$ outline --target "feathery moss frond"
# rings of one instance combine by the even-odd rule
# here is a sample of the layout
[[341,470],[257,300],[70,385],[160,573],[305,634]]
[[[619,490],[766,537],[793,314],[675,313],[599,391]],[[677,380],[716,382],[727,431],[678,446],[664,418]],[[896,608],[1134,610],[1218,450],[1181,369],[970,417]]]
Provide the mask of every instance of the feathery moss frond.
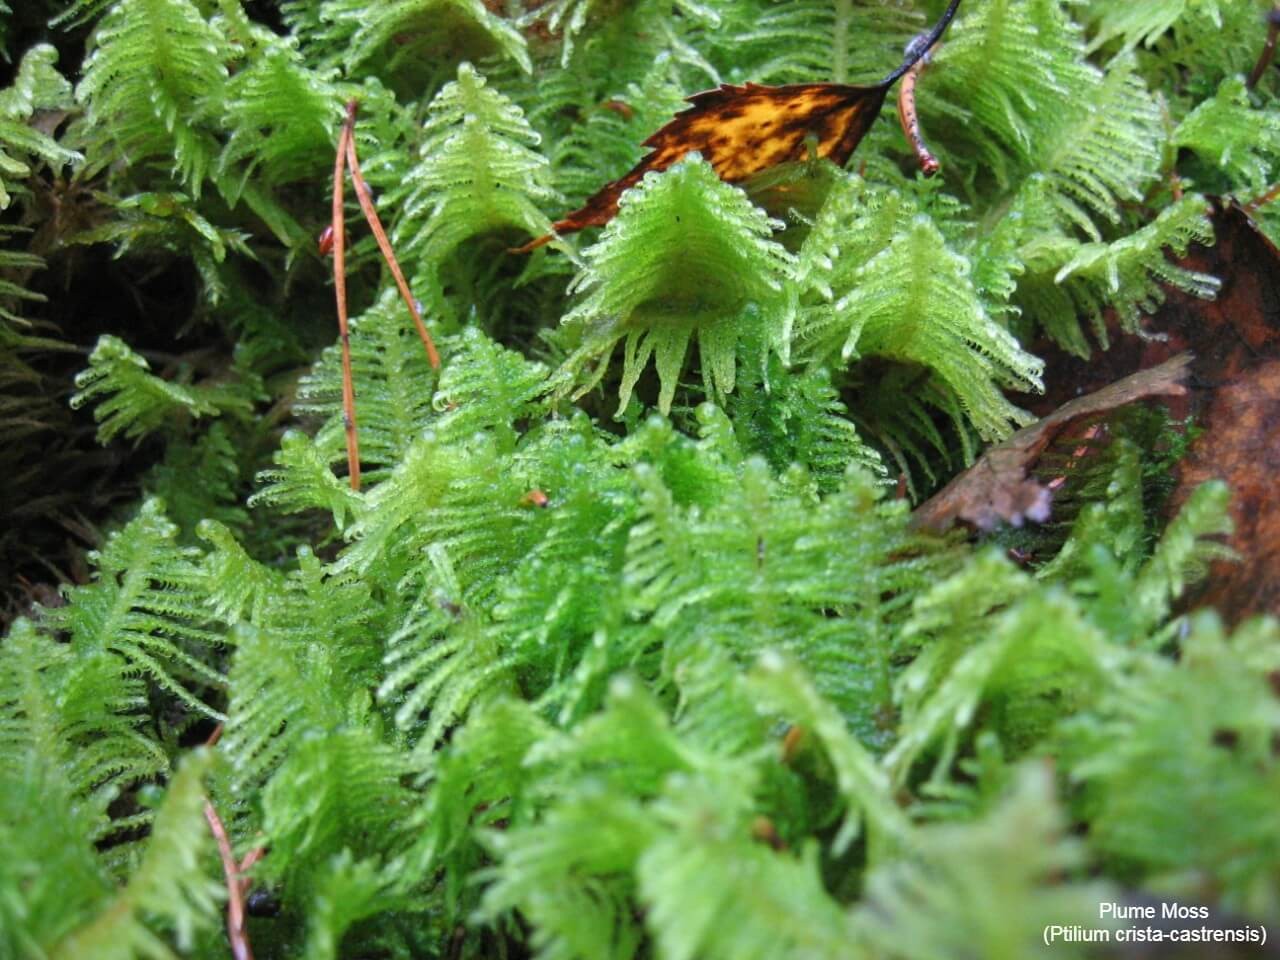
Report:
[[1153,312],[1164,300],[1167,286],[1194,296],[1212,300],[1221,285],[1217,278],[1179,266],[1169,256],[1184,257],[1192,243],[1208,243],[1213,239],[1205,198],[1190,194],[1164,208],[1156,219],[1142,228],[1111,243],[1099,242],[1081,243],[1048,229],[1020,251],[1023,262],[1012,302],[1026,319],[1040,325],[1060,346],[1083,358],[1091,353],[1080,322],[1087,318],[1094,334],[1104,349],[1108,344],[1105,316],[1108,310],[1117,314],[1122,330],[1133,333],[1139,332],[1142,314]]
[[1271,800],[1280,784],[1280,765],[1271,746],[1280,728],[1280,707],[1269,679],[1280,666],[1279,645],[1274,622],[1256,621],[1227,636],[1215,614],[1202,612],[1193,617],[1177,662],[1154,656],[1142,657],[1114,683],[1097,710],[1064,728],[1063,741],[1072,780],[1084,787],[1079,807],[1092,823],[1087,842],[1110,862],[1146,877],[1168,895],[1189,895],[1204,882],[1219,885],[1230,908],[1265,916],[1280,903],[1280,878],[1274,869],[1280,844],[1280,819]]
[[[576,49],[577,39],[594,20],[607,22],[619,18],[619,12],[608,4],[607,0],[551,0],[533,8],[525,17],[526,23],[543,23],[550,33],[559,35],[561,39],[561,66],[568,66]],[[673,9],[678,11],[685,20],[712,28],[721,27],[721,16],[713,6],[699,0],[642,0],[624,14],[643,23],[655,32],[665,25]]]
[[[22,802],[42,795],[29,792],[38,785],[46,792],[33,806],[51,805],[65,818],[63,838],[50,849],[67,861],[77,879],[67,888],[88,902],[100,889],[106,872],[90,855],[92,844],[151,821],[147,811],[129,816],[111,815],[110,804],[128,787],[149,782],[168,772],[169,757],[147,728],[145,684],[125,660],[105,650],[76,653],[71,646],[57,642],[29,621],[18,621],[4,648],[5,680],[0,696],[0,743],[13,800],[6,825],[26,824],[39,832],[46,826],[42,817],[21,810]],[[45,942],[50,931],[35,932],[51,920],[53,903],[34,893],[28,901],[40,915],[27,917],[18,928]],[[14,879],[29,868],[29,857],[40,857],[40,846],[29,846],[20,829],[8,838],[16,858]]]
[[587,719],[574,734],[544,738],[525,762],[551,775],[543,790],[578,783],[571,789],[545,793],[550,806],[538,819],[503,832],[487,831],[482,840],[500,859],[481,904],[485,915],[495,916],[516,908],[535,926],[535,943],[543,956],[561,958],[630,957],[642,936],[630,903],[636,887],[634,872],[640,856],[663,830],[645,814],[641,801],[660,791],[667,774],[696,771],[700,763],[723,764],[681,743],[652,697],[636,684],[620,678],[612,683],[606,710]]
[[523,555],[529,513],[519,505],[524,491],[517,479],[503,468],[495,441],[483,433],[452,446],[430,430],[410,445],[398,467],[365,497],[367,506],[348,532],[354,541],[339,562],[338,569],[366,573],[381,567],[380,576],[392,581],[423,563],[426,549],[435,544],[449,551],[454,565],[468,559],[482,566],[468,567],[465,586],[479,585],[511,558]]
[[548,161],[534,149],[540,140],[517,107],[490,86],[470,63],[460,64],[456,80],[443,88],[431,102],[420,151],[422,160],[408,175],[409,195],[405,205],[406,223],[414,225],[406,248],[423,258],[438,271],[460,244],[473,237],[509,229],[538,236],[551,230],[550,221],[537,204],[556,203],[559,198],[551,184]]
[[970,169],[986,167],[999,185],[1007,186],[1051,145],[1045,140],[1092,110],[1090,102],[1071,103],[1078,91],[1095,87],[1100,74],[1084,60],[1084,44],[1080,29],[1071,21],[1057,0],[1033,0],[1027,4],[1002,0],[985,0],[963,8],[936,56],[929,83],[921,85],[921,112],[930,130],[939,128],[929,115],[934,112],[954,119],[955,129],[944,121],[948,142],[959,141],[957,162]]
[[289,430],[282,436],[280,448],[274,455],[274,466],[258,473],[255,480],[263,486],[248,499],[250,508],[268,505],[284,513],[294,513],[316,509],[329,511],[338,530],[345,529],[348,519],[359,510],[360,496],[334,474],[330,465],[333,458],[325,453],[310,437],[298,430]]
[[412,857],[417,861],[443,867],[446,901],[451,917],[457,917],[460,900],[469,895],[467,877],[487,859],[479,840],[479,832],[504,820],[509,824],[523,824],[529,803],[528,789],[537,774],[522,763],[531,746],[550,732],[550,728],[525,701],[499,697],[474,710],[447,746],[434,756],[430,773],[430,788],[420,816],[423,833]]
[[194,418],[219,416],[224,413],[246,414],[251,406],[251,394],[225,385],[189,386],[161,379],[150,373],[147,361],[114,336],[103,335],[90,356],[90,366],[76,377],[77,392],[71,402],[74,408],[95,400],[94,417],[98,424],[98,440],[105,445],[122,433],[127,439],[136,439],[166,426],[175,427],[181,415]]
[[[763,461],[753,458],[746,463],[738,486],[718,504],[706,509],[679,506],[657,472],[647,464],[633,468],[642,511],[630,534],[624,578],[628,608],[661,631],[669,658],[692,646],[721,645],[743,664],[770,649],[791,655],[817,677],[820,692],[835,702],[869,743],[882,743],[885,736],[875,717],[889,706],[891,677],[890,654],[893,625],[901,622],[913,593],[950,563],[946,554],[906,532],[902,502],[876,502],[882,489],[869,476],[853,470],[837,493],[817,501],[793,477],[790,484],[775,482]],[[813,557],[849,572],[837,582],[814,574]],[[877,588],[856,574],[873,568],[881,570]]]
[[405,757],[394,743],[384,743],[368,725],[353,723],[332,729],[313,728],[296,740],[262,793],[263,829],[273,853],[282,854],[264,865],[263,873],[278,878],[289,887],[297,890],[312,875],[321,874],[334,849],[341,849],[360,860],[396,849],[402,845],[411,794],[400,781],[409,772]]
[[103,166],[108,160],[121,160],[131,165],[171,165],[171,171],[198,200],[202,186],[216,159],[216,142],[196,121],[203,103],[220,92],[227,78],[225,41],[190,0],[121,0],[110,7],[94,35],[94,49],[86,61],[83,77],[76,90],[76,98],[86,105],[88,129],[92,131],[89,147]]
[[989,721],[1008,742],[1024,749],[1046,734],[1055,719],[1090,701],[1115,662],[1100,631],[1087,622],[1078,604],[1061,592],[1034,591],[1031,578],[994,552],[988,552],[955,576],[938,584],[917,601],[911,620],[903,627],[904,638],[915,643],[925,641],[919,654],[897,681],[896,696],[904,710],[898,738],[884,760],[900,783],[926,748],[942,740],[932,776],[941,781],[952,763],[963,734],[973,722],[980,702],[994,715]]
[[395,38],[407,36],[416,38],[403,44],[379,68],[394,70],[402,60],[417,58],[434,59],[442,53],[454,55],[461,49],[463,56],[479,57],[492,52],[513,59],[526,73],[532,69],[524,38],[511,23],[491,10],[480,0],[396,0],[382,4],[374,11],[351,0],[327,0],[325,14],[340,28],[346,20],[357,25],[345,57],[348,67],[365,65],[386,55]]
[[832,854],[840,857],[859,836],[864,822],[871,837],[870,862],[874,864],[887,855],[904,852],[911,841],[909,823],[892,798],[889,779],[875,758],[851,733],[843,717],[822,698],[804,673],[775,654],[765,654],[751,678],[752,689],[761,695],[764,703],[797,727],[802,737],[811,736],[817,740],[831,765],[842,802],[846,808],[844,821],[832,844]]
[[1211,538],[1232,532],[1232,522],[1227,507],[1230,496],[1229,488],[1221,481],[1209,481],[1194,489],[1163,533],[1147,562],[1138,574],[1132,599],[1140,623],[1155,625],[1166,616],[1174,600],[1182,594],[1188,584],[1202,579],[1211,560],[1232,558],[1234,554],[1228,547]]
[[[1132,51],[1137,55],[1144,75],[1168,90],[1169,106],[1178,118],[1198,100],[1212,96],[1215,88],[1227,78],[1250,72],[1259,57],[1259,33],[1271,7],[1266,0],[1242,0],[1236,3],[1219,0],[1176,0],[1159,4],[1127,4],[1119,0],[1090,0],[1079,9],[1079,15],[1094,34],[1089,49],[1092,54]],[[1259,87],[1274,93],[1277,87],[1264,75]]]
[[[1052,777],[1045,767],[1027,766],[1018,771],[1008,798],[981,819],[962,828],[948,823],[926,827],[917,834],[919,856],[875,869],[868,875],[866,901],[855,911],[854,922],[871,950],[910,960],[957,955],[971,951],[990,960],[1045,960],[1062,956],[1085,957],[1084,949],[1062,941],[1045,943],[1046,930],[1053,925],[1099,929],[1098,904],[1118,896],[1105,884],[1083,879],[1084,851],[1079,841],[1067,835],[1065,817],[1054,801]],[[936,922],[919,923],[921,916],[939,918]]]
[[774,223],[736,188],[723,183],[699,156],[690,156],[663,173],[645,179],[623,197],[618,214],[606,228],[599,242],[585,252],[587,266],[571,287],[585,296],[561,322],[581,326],[583,342],[563,371],[581,383],[578,396],[600,381],[617,342],[625,341],[619,412],[626,408],[638,378],[653,354],[661,386],[656,406],[664,413],[669,412],[690,343],[696,336],[705,391],[709,398],[721,398],[735,389],[736,347],[743,325],[759,326],[763,342],[776,344],[790,308],[783,281],[792,259],[770,236]]
[[656,943],[663,956],[677,960],[767,960],[774,957],[801,956],[831,960],[860,955],[849,948],[855,940],[851,919],[823,886],[816,848],[811,846],[797,854],[773,849],[751,837],[749,797],[743,783],[731,806],[724,783],[679,776],[649,813],[664,828],[636,863],[640,902],[647,908],[646,923],[654,930]]
[[50,136],[31,126],[30,121],[36,110],[67,108],[71,101],[71,86],[54,67],[57,57],[57,51],[51,45],[41,44],[29,49],[24,55],[12,84],[0,91],[0,210],[6,209],[12,201],[11,191],[32,173],[32,161],[36,159],[57,170],[83,160],[82,155],[63,146]]
[[785,369],[775,354],[766,356],[767,371],[762,377],[749,358],[739,366],[739,389],[726,400],[725,411],[744,451],[764,456],[775,471],[781,472],[794,463],[808,470],[821,492],[830,493],[838,489],[852,464],[882,478],[888,472],[878,453],[862,439],[826,368],[817,365],[797,372]]
[[307,923],[306,960],[341,960],[344,936],[351,927],[363,919],[393,909],[400,901],[395,889],[397,885],[393,872],[373,859],[357,860],[349,851],[345,850],[320,869],[320,881],[316,886]]
[[[1245,0],[1239,4],[1217,0],[1173,0],[1152,4],[1131,4],[1116,0],[1090,0],[1082,9],[1083,16],[1094,32],[1088,49],[1111,48],[1118,43],[1122,52],[1143,48],[1168,47],[1179,62],[1187,62],[1178,55],[1197,45],[1197,39],[1209,34],[1228,34],[1234,42],[1245,24],[1251,26],[1250,39],[1256,41],[1258,23],[1265,17],[1266,7],[1265,0]],[[1245,64],[1235,62],[1234,69],[1239,71]]]
[[47,612],[49,623],[69,634],[71,647],[85,657],[102,651],[117,656],[194,712],[222,720],[222,716],[206,700],[226,683],[223,675],[201,657],[225,641],[210,619],[195,560],[197,551],[177,545],[177,528],[164,516],[162,503],[153,499],[145,502],[135,519],[109,538],[104,549],[89,554],[95,569],[95,582],[67,590],[68,605]]
[[116,246],[115,256],[160,252],[191,257],[201,278],[203,295],[211,306],[217,306],[226,291],[222,268],[228,253],[249,256],[248,234],[238,229],[218,226],[201,215],[193,204],[193,197],[180,193],[144,192],[121,198],[110,194],[100,194],[96,197],[116,213],[108,222],[73,235],[68,242],[83,245],[110,243]]
[[[1147,557],[1150,549],[1143,499],[1141,449],[1131,439],[1121,436],[1111,441],[1105,449],[1094,453],[1094,469],[1077,483],[1079,488],[1055,499],[1054,509],[1059,518],[1069,516],[1073,500],[1084,500],[1085,504],[1075,516],[1069,536],[1054,557],[1035,572],[1039,579],[1073,580],[1089,572],[1090,554],[1099,549],[1106,550],[1122,569],[1132,574]],[[1106,483],[1100,495],[1086,497],[1100,480]]]
[[1173,146],[1192,150],[1227,175],[1236,189],[1263,192],[1275,178],[1276,163],[1280,158],[1280,111],[1273,107],[1259,109],[1252,105],[1243,80],[1237,76],[1222,81],[1214,98],[1203,100],[1177,127],[1172,136]]
[[236,631],[236,655],[230,671],[231,698],[227,710],[225,748],[232,761],[233,783],[244,789],[256,788],[269,779],[281,762],[307,740],[351,725],[362,726],[368,722],[368,691],[375,682],[382,649],[372,643],[352,641],[382,619],[372,602],[369,584],[324,567],[309,548],[299,549],[298,568],[282,580],[222,545],[222,563],[236,565],[241,586],[236,593],[224,593],[216,599],[223,609],[235,609],[252,619]]
[[215,520],[205,520],[196,529],[197,535],[213,548],[205,557],[206,582],[209,592],[207,602],[218,618],[230,625],[240,621],[264,622],[270,606],[283,591],[285,579],[281,572],[254,561],[227,528]]
[[[222,523],[243,531],[248,521],[248,514],[241,504],[241,453],[237,449],[225,422],[214,422],[206,432],[188,443],[172,442],[167,446],[164,459],[149,471],[145,482],[146,490],[166,504],[168,515],[185,534],[194,531],[203,520]],[[194,476],[201,480],[198,484],[191,483]]]
[[[400,628],[390,637],[386,662],[389,669],[379,696],[397,704],[396,722],[409,729],[419,726],[422,713],[429,709],[431,717],[419,743],[427,746],[455,716],[493,693],[518,688],[548,712],[556,708],[564,717],[595,705],[601,676],[612,665],[635,655],[621,634],[622,609],[617,589],[629,522],[636,505],[624,473],[598,459],[605,448],[580,422],[560,429],[547,428],[527,440],[516,464],[527,485],[548,499],[541,508],[526,500],[504,522],[477,530],[481,538],[501,538],[502,559],[489,579],[458,578],[451,560],[457,553],[436,545],[427,548],[430,561],[413,583],[413,602]],[[614,635],[604,644],[605,631]]]
[[[1029,416],[1007,401],[998,388],[1040,389],[1041,362],[1023,350],[1015,338],[990,316],[973,284],[971,261],[952,250],[931,218],[921,213],[889,232],[885,247],[864,260],[860,254],[876,240],[854,226],[861,239],[842,251],[831,281],[838,299],[803,312],[795,334],[803,356],[814,359],[876,356],[926,368],[957,397],[967,417],[984,439],[996,439],[1011,433],[1011,425],[1029,423]],[[891,206],[864,213],[871,231],[897,219]]]
[[1042,138],[1035,158],[1053,186],[1060,216],[1097,240],[1096,217],[1114,224],[1120,222],[1119,203],[1141,201],[1143,189],[1157,177],[1161,143],[1164,137],[1157,105],[1129,59],[1114,64],[1104,75],[1096,78],[1094,89],[1085,95],[1089,110],[1072,124],[1060,125],[1053,136]]
[[329,76],[308,69],[292,44],[273,39],[247,65],[228,80],[225,92],[225,121],[231,132],[218,159],[218,174],[230,201],[234,203],[251,183],[256,190],[323,176],[332,166],[333,135],[341,124],[343,95]]
[[448,360],[440,375],[438,388],[432,400],[433,407],[443,412],[435,427],[442,435],[464,440],[481,431],[490,432],[504,452],[513,452],[518,434],[516,426],[519,422],[534,419],[546,409],[547,371],[543,364],[528,360],[519,353],[503,347],[473,327],[468,327],[447,349]]
[[[439,375],[430,365],[402,300],[394,289],[386,289],[369,309],[350,321],[352,377],[355,385],[361,456],[369,484],[385,478],[388,468],[401,460],[411,443],[439,416],[432,399],[439,387]],[[324,351],[318,361],[299,382],[295,410],[304,416],[324,418],[314,441],[315,452],[327,466],[345,461],[345,435],[343,422],[341,345],[335,343]],[[441,343],[445,369],[452,365],[450,344]],[[330,507],[328,492],[312,506]],[[300,450],[301,438],[293,438],[292,445]]]
[[[1158,109],[1130,58],[1119,59],[1104,72],[1086,61],[1082,34],[1056,0],[1034,0],[1030,3],[988,0],[962,13],[938,55],[936,71],[922,93],[922,113],[929,128],[947,130],[947,141],[967,143],[973,148],[943,162],[960,164],[978,176],[991,175],[1002,190],[1014,189],[1032,172],[1047,179],[1058,218],[1096,240],[1101,239],[1095,220],[1118,223],[1120,201],[1141,200],[1143,188],[1157,177],[1164,134]],[[934,111],[941,115],[937,124],[928,114]]]
[[849,0],[798,0],[783,4],[759,0],[724,6],[725,25],[708,38],[725,60],[732,60],[744,74],[761,83],[826,82],[876,82],[888,72],[913,34],[921,29],[922,20],[908,10],[882,6],[857,4]]
[[567,797],[536,825],[485,837],[500,863],[498,878],[485,892],[482,915],[493,919],[515,909],[533,926],[532,944],[542,960],[622,960],[634,956],[643,938],[629,899],[635,886],[629,872],[655,830],[640,807],[596,788]]
[[150,926],[159,920],[171,931],[179,952],[190,950],[196,931],[215,922],[221,885],[202,870],[202,861],[214,842],[202,811],[206,802],[201,779],[209,763],[208,755],[189,757],[168,786],[141,859],[127,884],[93,921],[71,933],[51,948],[50,956],[59,960],[91,956],[108,960],[131,960],[138,955],[165,958],[178,956]]

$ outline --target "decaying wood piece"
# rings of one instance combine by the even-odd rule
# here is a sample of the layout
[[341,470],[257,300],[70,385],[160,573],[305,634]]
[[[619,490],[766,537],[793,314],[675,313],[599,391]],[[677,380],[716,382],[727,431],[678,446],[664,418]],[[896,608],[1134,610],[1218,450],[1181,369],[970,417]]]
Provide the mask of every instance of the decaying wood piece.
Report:
[[985,452],[975,464],[913,512],[912,526],[942,533],[959,521],[982,530],[990,530],[1004,522],[1018,527],[1025,521],[1043,522],[1049,518],[1053,491],[1030,474],[1044,450],[1069,427],[1086,418],[1098,416],[1138,400],[1156,396],[1179,396],[1186,393],[1184,383],[1191,360],[1190,354],[1182,354],[1151,369],[1142,370],[1108,386],[1068,402],[1054,412]]
[[1174,471],[1175,488],[1166,507],[1171,517],[1200,482],[1222,479],[1231,490],[1230,512],[1234,530],[1227,542],[1239,560],[1214,562],[1206,579],[1184,599],[1187,606],[1213,605],[1233,624],[1257,612],[1280,614],[1280,416],[1280,252],[1248,215],[1265,197],[1244,206],[1228,197],[1215,200],[1211,214],[1216,240],[1210,247],[1193,244],[1179,266],[1218,277],[1222,285],[1216,299],[1206,301],[1173,288],[1145,326],[1154,337],[1127,336],[1111,323],[1111,348],[1085,360],[1052,350],[1037,350],[1045,358],[1046,405],[1079,389],[1088,390],[1188,349],[1194,353],[1186,395],[1166,402],[1174,419],[1192,418],[1201,432]]

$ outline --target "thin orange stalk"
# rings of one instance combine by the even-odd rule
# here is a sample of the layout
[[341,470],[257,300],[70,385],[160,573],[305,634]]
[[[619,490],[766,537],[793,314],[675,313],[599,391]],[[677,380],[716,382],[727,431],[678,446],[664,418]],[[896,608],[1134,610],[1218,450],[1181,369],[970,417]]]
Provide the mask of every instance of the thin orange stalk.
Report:
[[215,837],[223,865],[228,894],[227,923],[228,936],[234,960],[254,960],[245,926],[245,917],[243,896],[246,886],[240,876],[240,870],[235,858],[224,826],[216,810],[210,801],[206,799],[204,807],[205,816]]
[[347,105],[346,116],[338,143],[333,185],[332,214],[332,245],[334,282],[342,352],[343,414],[347,450],[350,485],[353,491],[360,490],[360,470],[354,387],[351,361],[345,271],[344,174],[345,163],[353,137],[357,101],[353,98]]
[[[247,853],[238,866],[238,871],[242,874],[246,873],[250,868],[265,856],[266,848],[259,846],[252,849]],[[245,890],[251,885],[252,881],[248,878],[242,878],[241,882]]]
[[[252,879],[242,876],[267,853],[264,847],[255,847],[237,864],[225,826],[211,801],[205,797],[204,814],[216,841],[223,866],[228,893],[227,926],[228,939],[235,960],[254,960],[245,921],[245,896],[252,883]],[[220,741],[224,728],[223,723],[218,723],[205,742],[205,747],[212,748]]]
[[1277,183],[1262,194],[1245,204],[1244,209],[1251,214],[1274,201],[1280,197],[1280,183]]
[[[360,171],[354,135],[350,135],[346,143],[347,160],[360,205],[385,260],[392,273],[401,294],[411,314],[430,363],[434,370],[440,368],[440,359],[432,338],[426,328],[415,300],[411,293],[374,205],[367,185]],[[350,115],[354,119],[355,100],[348,107]]]

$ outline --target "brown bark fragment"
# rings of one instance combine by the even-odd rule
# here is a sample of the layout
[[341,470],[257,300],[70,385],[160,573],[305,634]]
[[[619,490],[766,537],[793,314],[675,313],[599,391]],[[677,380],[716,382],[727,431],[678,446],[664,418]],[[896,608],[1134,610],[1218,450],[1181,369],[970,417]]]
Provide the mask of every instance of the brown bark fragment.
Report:
[[987,531],[1004,522],[1019,527],[1027,519],[1042,523],[1049,515],[1052,496],[1050,488],[1029,475],[1047,446],[1073,425],[1138,400],[1155,396],[1179,396],[1186,392],[1183,383],[1191,358],[1184,353],[1156,367],[1140,371],[1117,382],[1070,401],[1052,413],[985,452],[977,462],[914,512],[912,522],[915,527],[943,532],[959,521]]

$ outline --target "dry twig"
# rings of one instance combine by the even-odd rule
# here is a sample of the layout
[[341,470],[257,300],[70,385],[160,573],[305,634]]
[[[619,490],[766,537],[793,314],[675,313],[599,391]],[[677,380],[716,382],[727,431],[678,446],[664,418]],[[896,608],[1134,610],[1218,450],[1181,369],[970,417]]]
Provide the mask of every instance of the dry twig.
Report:
[[[347,161],[360,205],[381,252],[394,278],[412,317],[432,368],[440,369],[440,358],[432,339],[424,324],[416,301],[412,295],[374,205],[371,194],[360,170],[354,133],[346,138]],[[347,107],[353,118],[356,100]]]
[[370,190],[360,170],[354,130],[358,100],[349,100],[337,148],[334,171],[331,222],[320,238],[319,247],[322,254],[331,252],[333,257],[334,284],[342,350],[343,414],[348,460],[348,469],[351,489],[360,490],[360,470],[354,384],[350,349],[345,270],[346,245],[344,203],[344,172],[349,167],[359,204],[412,318],[430,364],[435,369],[440,368],[440,357],[432,339],[423,322],[420,309],[410,290],[386,232],[377,213]]
[[360,471],[354,388],[352,373],[347,306],[345,267],[344,171],[349,145],[352,141],[357,103],[354,99],[349,102],[337,149],[333,185],[331,237],[332,247],[334,283],[341,343],[343,389],[343,417],[348,458],[349,481],[352,490],[360,490]]

